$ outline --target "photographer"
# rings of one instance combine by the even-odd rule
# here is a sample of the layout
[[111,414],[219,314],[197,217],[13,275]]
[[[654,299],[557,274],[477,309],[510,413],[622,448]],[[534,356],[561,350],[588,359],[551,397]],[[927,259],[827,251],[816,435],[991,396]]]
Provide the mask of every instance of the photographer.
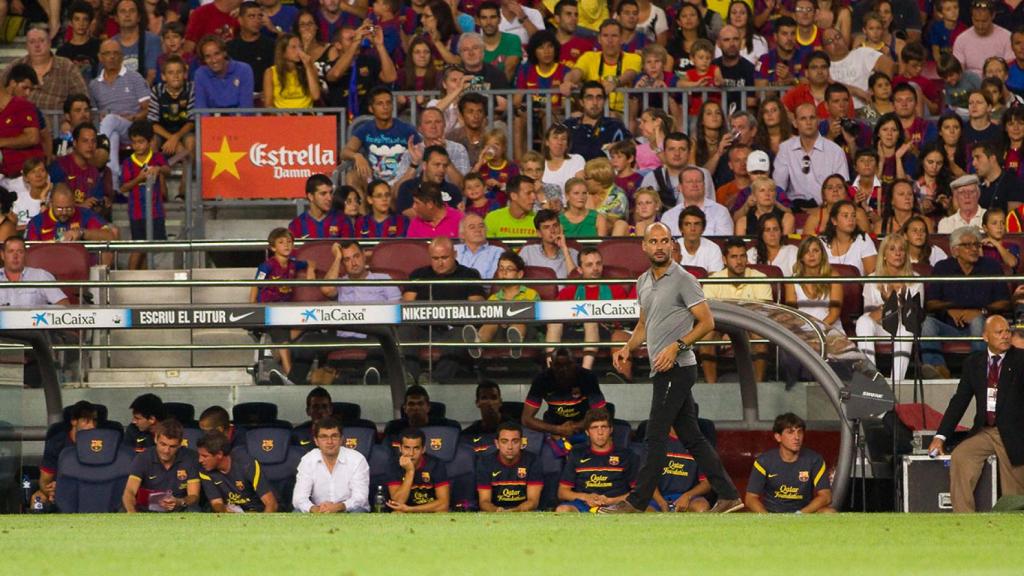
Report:
[[843,150],[850,168],[853,168],[853,161],[858,150],[871,147],[871,127],[862,120],[852,117],[849,113],[851,98],[848,88],[842,84],[834,83],[829,85],[825,92],[825,101],[828,117],[819,123],[819,131],[821,135],[833,141]]

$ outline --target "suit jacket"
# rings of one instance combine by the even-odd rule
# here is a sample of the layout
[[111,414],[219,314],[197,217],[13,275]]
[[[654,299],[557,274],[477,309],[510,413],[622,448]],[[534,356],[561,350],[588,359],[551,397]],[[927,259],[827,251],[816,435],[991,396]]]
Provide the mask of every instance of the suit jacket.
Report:
[[[996,424],[1010,460],[1014,466],[1024,465],[1024,380],[1024,351],[1012,347],[1006,354],[1002,362],[997,395]],[[937,432],[949,439],[972,399],[976,402],[976,413],[971,433],[975,433],[986,424],[988,351],[974,352],[965,360],[961,379],[955,392],[949,403]]]

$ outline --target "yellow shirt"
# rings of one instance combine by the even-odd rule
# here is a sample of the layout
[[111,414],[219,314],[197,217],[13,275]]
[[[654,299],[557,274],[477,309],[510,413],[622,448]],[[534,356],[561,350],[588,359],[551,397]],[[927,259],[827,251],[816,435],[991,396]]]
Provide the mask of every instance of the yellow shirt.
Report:
[[310,108],[314,105],[311,98],[308,94],[304,93],[298,79],[298,73],[296,69],[286,75],[286,81],[283,87],[280,84],[278,76],[276,72],[276,66],[272,66],[268,69],[272,76],[273,86],[273,96],[274,108],[283,109]]
[[[773,297],[770,284],[708,284],[703,287],[706,298],[717,299],[750,300],[772,301]],[[747,267],[744,277],[749,278],[764,278],[765,274]],[[728,270],[724,269],[707,276],[711,278],[728,278]]]
[[[601,81],[603,77],[617,80],[624,72],[633,71],[638,74],[642,71],[642,59],[640,55],[633,53],[621,53],[619,62],[614,64],[604,63],[602,52],[598,51],[583,53],[573,66],[582,70],[584,81]],[[614,93],[609,96],[609,108],[614,111],[623,112],[623,94]]]
[[[727,21],[729,8],[733,0],[707,0],[707,8],[716,12],[722,17],[723,21]],[[753,11],[754,8],[752,0],[744,0]]]
[[578,0],[578,26],[584,28],[597,32],[599,27],[602,22],[610,17],[609,8],[610,1],[604,0]]

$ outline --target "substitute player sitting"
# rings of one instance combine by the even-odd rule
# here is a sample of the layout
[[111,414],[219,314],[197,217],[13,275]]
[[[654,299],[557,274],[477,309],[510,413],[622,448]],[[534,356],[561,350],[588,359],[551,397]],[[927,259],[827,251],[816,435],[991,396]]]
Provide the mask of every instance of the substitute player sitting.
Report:
[[648,511],[705,512],[711,507],[705,495],[712,492],[709,480],[700,470],[694,458],[685,448],[673,427],[670,431],[667,446],[667,461]]
[[534,454],[522,450],[523,431],[521,424],[514,422],[505,422],[499,425],[495,444],[498,450],[494,453],[485,455],[478,461],[476,472],[480,510],[486,512],[522,512],[534,510],[538,507],[543,487],[543,471]]
[[633,487],[636,470],[633,454],[627,449],[615,447],[612,438],[613,427],[610,413],[603,408],[589,410],[584,420],[584,429],[590,441],[589,445],[578,445],[571,450],[564,465],[557,495],[561,502],[555,512],[585,512],[623,501]]
[[753,513],[835,513],[834,509],[830,507],[831,497],[830,483],[824,459],[814,451],[802,447],[806,428],[805,420],[792,413],[785,413],[776,418],[773,426],[774,438],[779,444],[778,450],[768,451],[756,456],[748,484],[744,503]]

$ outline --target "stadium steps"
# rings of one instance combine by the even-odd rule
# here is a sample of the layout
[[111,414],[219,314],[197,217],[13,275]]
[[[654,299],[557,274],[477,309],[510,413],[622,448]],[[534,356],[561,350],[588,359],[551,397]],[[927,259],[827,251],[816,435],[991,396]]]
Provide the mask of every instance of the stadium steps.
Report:
[[[116,368],[142,368],[189,367],[191,363],[191,351],[173,348],[177,345],[186,345],[191,343],[190,329],[148,330],[144,329],[110,330],[108,339],[112,345],[145,345],[158,344],[167,345],[168,349],[157,351],[128,350],[110,352],[109,366]],[[190,303],[189,287],[170,287],[154,288],[111,288],[108,292],[108,303],[113,306],[150,305],[157,303],[168,305],[186,305]],[[109,274],[109,280],[188,280],[189,272],[181,270],[162,270],[138,271],[112,270]]]
[[26,45],[26,40],[24,36],[18,36],[9,44],[0,45],[0,67],[5,67],[11,62],[25,56],[27,52]]
[[253,385],[252,378],[244,368],[228,369],[222,368],[127,368],[93,369],[89,371],[87,381],[79,386],[91,388],[127,388],[150,387],[206,387],[215,386],[220,387],[249,386]]

